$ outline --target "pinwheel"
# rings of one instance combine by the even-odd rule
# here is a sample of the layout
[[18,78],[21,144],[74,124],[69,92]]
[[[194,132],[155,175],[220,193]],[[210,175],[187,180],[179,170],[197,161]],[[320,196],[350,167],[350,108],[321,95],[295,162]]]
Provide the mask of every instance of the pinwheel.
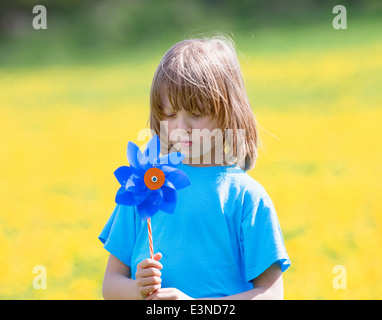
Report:
[[151,225],[151,217],[160,210],[167,213],[172,214],[175,210],[177,198],[177,190],[183,189],[191,184],[186,174],[177,167],[185,157],[183,153],[173,152],[160,157],[160,143],[159,138],[156,134],[148,143],[143,153],[136,144],[129,142],[127,149],[127,156],[130,166],[120,166],[114,173],[121,186],[117,192],[115,200],[117,204],[132,206],[136,206],[138,213],[143,220],[147,220],[150,252],[150,257],[153,258],[153,249]]

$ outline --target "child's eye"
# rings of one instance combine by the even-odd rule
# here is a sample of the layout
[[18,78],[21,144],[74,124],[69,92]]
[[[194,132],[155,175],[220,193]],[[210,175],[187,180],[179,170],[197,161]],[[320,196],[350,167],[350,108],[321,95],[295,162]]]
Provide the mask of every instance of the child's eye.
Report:
[[163,115],[167,118],[171,118],[175,116],[177,114],[174,113],[170,113],[172,114],[165,114]]
[[202,117],[204,115],[200,114],[192,113],[192,116],[196,118]]

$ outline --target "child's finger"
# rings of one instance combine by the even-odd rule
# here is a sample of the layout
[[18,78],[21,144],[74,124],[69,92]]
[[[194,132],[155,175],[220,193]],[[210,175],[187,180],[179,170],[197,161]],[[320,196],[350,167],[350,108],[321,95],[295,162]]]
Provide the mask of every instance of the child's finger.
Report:
[[153,276],[160,277],[161,277],[161,273],[158,268],[153,268],[149,267],[151,268],[138,269],[136,273],[136,278],[153,277]]
[[[150,294],[144,299],[147,300],[158,300],[158,297],[164,292],[162,291],[166,288],[158,288],[158,289],[152,292],[150,292]],[[167,293],[167,291],[163,291],[166,293]]]
[[142,297],[146,298],[151,295],[157,290],[161,288],[161,284],[157,284],[155,285],[151,285],[140,287],[139,291],[142,296]]
[[147,268],[152,267],[156,268],[161,269],[163,268],[162,264],[158,261],[153,259],[144,259],[137,265],[137,269],[140,268]]
[[154,260],[159,261],[162,257],[162,253],[159,252],[154,255]]
[[153,300],[153,299],[155,296],[157,291],[153,291],[155,292],[151,292],[145,299],[146,300]]
[[145,299],[146,300],[160,300],[164,298],[172,292],[171,290],[167,290],[170,288],[160,288],[155,291],[150,293]]
[[146,286],[159,285],[161,284],[162,280],[160,277],[152,276],[153,277],[148,277],[140,278],[138,281],[139,286],[144,287]]

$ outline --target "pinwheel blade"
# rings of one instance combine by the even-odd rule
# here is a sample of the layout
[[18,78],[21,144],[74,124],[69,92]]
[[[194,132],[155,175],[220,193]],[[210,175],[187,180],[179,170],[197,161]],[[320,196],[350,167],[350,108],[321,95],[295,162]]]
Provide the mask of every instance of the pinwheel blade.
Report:
[[159,156],[160,152],[160,142],[159,137],[160,136],[156,135],[155,136],[151,138],[149,142],[147,144],[145,149],[143,153],[144,158],[148,159],[146,161],[152,165],[155,164],[157,164],[156,161]]
[[176,206],[176,202],[167,202],[163,201],[160,209],[165,212],[171,214],[173,214],[175,210]]
[[137,195],[140,195],[147,191],[148,189],[142,180],[142,178],[134,175],[131,175],[129,179],[128,179],[124,186],[126,190],[132,192]]
[[174,189],[169,187],[163,186],[163,198],[164,202],[169,203],[174,202],[174,204],[177,200],[177,191]]
[[162,172],[163,171],[165,175],[166,176],[172,172],[178,170],[176,169],[178,168],[167,165],[163,165],[161,168]]
[[143,156],[142,153],[138,147],[138,146],[131,142],[129,142],[128,145],[127,152],[127,156],[130,166],[139,171],[143,171],[139,162],[139,161],[142,157]]
[[191,183],[186,174],[182,171],[178,169],[176,169],[169,173],[166,177],[167,180],[172,183],[176,190],[177,189],[182,189],[191,185]]
[[127,190],[123,187],[121,187],[118,191],[115,199],[116,203],[123,205],[132,206],[137,205],[139,202],[135,196],[134,197],[134,193]]
[[143,220],[146,220],[151,217],[156,213],[157,213],[163,200],[162,196],[163,192],[159,189],[160,190],[156,190],[149,195],[141,204],[137,205],[137,210],[139,214]]
[[173,152],[160,157],[158,162],[161,164],[171,166],[178,166],[183,160],[185,156],[184,154],[177,152]]
[[126,184],[127,181],[133,173],[131,168],[127,166],[122,166],[115,170],[114,174],[118,181],[122,186]]
[[[172,214],[174,211],[176,206],[177,196],[177,192],[173,187],[169,186],[164,186],[162,187],[163,193],[163,201],[159,209],[170,214]],[[169,184],[173,185],[170,183],[169,183]]]

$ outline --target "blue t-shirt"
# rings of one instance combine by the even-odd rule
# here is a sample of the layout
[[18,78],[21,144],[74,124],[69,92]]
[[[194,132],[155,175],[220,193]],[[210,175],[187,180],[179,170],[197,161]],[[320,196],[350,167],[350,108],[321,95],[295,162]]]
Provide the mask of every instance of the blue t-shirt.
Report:
[[[191,182],[191,186],[178,191],[178,198],[175,211],[171,214],[160,211],[151,218],[154,252],[161,252],[163,256],[160,261],[163,265],[162,274],[162,287],[174,287],[194,298],[227,296],[253,289],[252,280],[262,273],[275,262],[279,262],[282,271],[286,270],[290,265],[275,209],[271,200],[262,186],[237,166],[194,167],[181,164],[177,167],[186,173]],[[131,268],[132,279],[135,278],[137,264],[149,256],[147,221],[142,221],[134,206],[117,205],[99,237],[105,249]]]

